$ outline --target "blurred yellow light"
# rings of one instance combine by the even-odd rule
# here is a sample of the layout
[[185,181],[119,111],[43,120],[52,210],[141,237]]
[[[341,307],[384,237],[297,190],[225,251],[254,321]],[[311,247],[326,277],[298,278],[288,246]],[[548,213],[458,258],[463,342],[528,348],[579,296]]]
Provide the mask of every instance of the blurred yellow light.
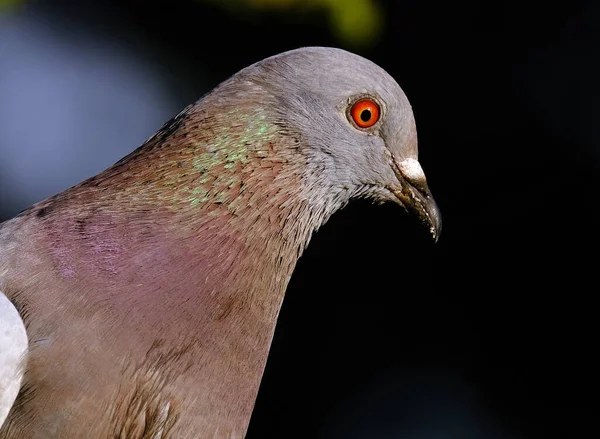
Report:
[[19,4],[24,2],[24,0],[0,0],[0,10],[5,9],[11,8],[16,6]]
[[356,46],[366,46],[373,43],[379,35],[383,24],[382,15],[374,0],[224,0],[218,1],[212,0],[213,3],[229,6],[243,5],[255,9],[276,9],[283,10],[292,8],[313,9],[321,9],[326,10],[330,18],[330,25],[335,36],[345,43]]

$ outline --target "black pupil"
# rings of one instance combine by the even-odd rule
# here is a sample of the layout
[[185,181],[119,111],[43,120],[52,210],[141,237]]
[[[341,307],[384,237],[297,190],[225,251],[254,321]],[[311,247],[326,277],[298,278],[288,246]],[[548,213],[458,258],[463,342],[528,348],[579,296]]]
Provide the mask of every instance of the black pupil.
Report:
[[371,111],[366,109],[361,112],[360,117],[363,122],[368,122],[371,118]]

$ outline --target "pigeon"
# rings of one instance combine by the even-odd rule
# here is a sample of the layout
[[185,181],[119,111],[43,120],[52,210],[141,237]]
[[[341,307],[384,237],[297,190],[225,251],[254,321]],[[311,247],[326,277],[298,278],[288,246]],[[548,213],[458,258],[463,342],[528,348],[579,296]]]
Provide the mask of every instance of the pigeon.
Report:
[[353,198],[396,203],[424,224],[436,241],[441,231],[441,216],[418,160],[415,121],[409,101],[395,80],[378,65],[356,54],[336,48],[306,47],[274,55],[243,69],[178,114],[136,150],[100,174],[31,207],[0,226],[0,439],[89,438],[166,439],[171,438],[242,439],[246,434],[284,295],[294,267],[314,232]]

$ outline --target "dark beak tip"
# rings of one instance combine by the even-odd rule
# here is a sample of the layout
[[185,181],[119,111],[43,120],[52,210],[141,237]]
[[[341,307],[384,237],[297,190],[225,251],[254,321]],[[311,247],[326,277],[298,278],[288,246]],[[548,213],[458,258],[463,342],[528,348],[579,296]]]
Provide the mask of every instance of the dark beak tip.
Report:
[[431,233],[432,233],[433,244],[437,244],[439,241],[441,233],[441,229],[437,229],[433,228]]
[[420,206],[420,215],[422,220],[429,229],[431,237],[435,245],[438,242],[442,231],[442,219],[441,212],[437,204],[428,189],[425,191],[421,192],[423,201]]
[[431,198],[432,204],[430,211],[430,229],[434,243],[437,244],[440,238],[442,231],[442,220],[441,213],[436,203]]
[[435,201],[428,190],[423,191],[413,190],[412,192],[413,196],[409,197],[402,193],[396,191],[396,196],[406,213],[416,216],[421,224],[427,228],[434,244],[438,242],[442,231],[442,218],[440,210]]

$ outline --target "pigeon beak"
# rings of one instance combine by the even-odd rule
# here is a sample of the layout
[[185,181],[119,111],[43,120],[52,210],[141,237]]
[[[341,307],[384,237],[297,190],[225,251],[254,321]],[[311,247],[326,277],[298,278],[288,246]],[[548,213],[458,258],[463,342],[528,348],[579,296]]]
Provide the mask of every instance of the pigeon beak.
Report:
[[423,169],[416,159],[410,158],[399,161],[394,158],[392,159],[394,171],[401,185],[391,189],[394,194],[402,206],[409,211],[417,215],[421,222],[427,225],[434,241],[437,242],[441,233],[442,225],[441,213],[428,187]]

